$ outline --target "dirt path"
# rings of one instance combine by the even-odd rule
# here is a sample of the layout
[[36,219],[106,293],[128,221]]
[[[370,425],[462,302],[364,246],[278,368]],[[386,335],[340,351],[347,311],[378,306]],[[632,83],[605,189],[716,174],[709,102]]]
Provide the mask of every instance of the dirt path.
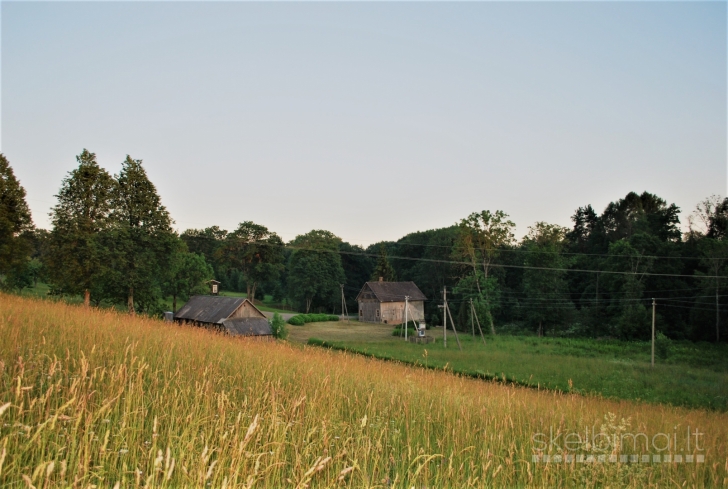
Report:
[[[286,321],[295,315],[297,315],[297,313],[279,313],[285,321]],[[269,319],[273,317],[274,313],[275,312],[263,311],[262,311],[265,316]]]

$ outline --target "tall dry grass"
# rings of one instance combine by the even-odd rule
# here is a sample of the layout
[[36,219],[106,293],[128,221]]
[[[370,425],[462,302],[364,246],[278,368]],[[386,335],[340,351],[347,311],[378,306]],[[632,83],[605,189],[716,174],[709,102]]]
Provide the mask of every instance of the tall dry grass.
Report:
[[[444,372],[428,371],[324,350],[242,340],[153,320],[0,294],[0,484],[4,487],[137,487],[469,487],[544,486],[613,487],[715,487],[728,485],[727,414],[554,394],[460,378]],[[673,433],[690,426],[704,432],[705,463],[533,463],[534,432],[564,432],[602,425],[609,414],[628,421],[632,430]]]

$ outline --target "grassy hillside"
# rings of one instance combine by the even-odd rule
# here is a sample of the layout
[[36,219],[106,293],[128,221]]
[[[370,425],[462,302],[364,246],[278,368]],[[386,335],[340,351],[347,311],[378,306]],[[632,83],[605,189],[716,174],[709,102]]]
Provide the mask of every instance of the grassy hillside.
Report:
[[568,391],[602,395],[608,397],[666,403],[682,406],[728,411],[728,344],[674,342],[673,351],[667,360],[657,358],[655,368],[650,367],[650,346],[649,342],[600,341],[592,339],[577,339],[504,336],[488,337],[485,346],[479,336],[474,338],[467,334],[459,334],[463,350],[459,350],[453,332],[448,332],[448,348],[443,348],[441,327],[428,331],[428,335],[436,337],[437,343],[424,345],[408,343],[401,338],[392,336],[392,326],[352,322],[310,323],[303,327],[291,328],[291,339],[304,342],[310,337],[321,339],[334,346],[386,358],[452,369],[462,373],[502,377],[531,385]]
[[[393,487],[574,486],[665,487],[669,486],[714,487],[728,485],[728,414],[604,400],[506,386],[314,348],[230,338],[202,330],[69,305],[2,295],[0,301],[0,484],[4,487],[115,487]],[[611,448],[592,443],[566,453],[562,438],[546,449],[535,442],[538,434],[581,432],[592,429],[603,437],[637,430],[650,435],[675,433],[676,444],[661,453],[703,455],[704,463],[620,463],[619,455],[630,453],[625,446]],[[557,454],[616,456],[616,463],[533,462],[534,455]],[[686,447],[681,434],[688,426],[702,433],[699,446]]]

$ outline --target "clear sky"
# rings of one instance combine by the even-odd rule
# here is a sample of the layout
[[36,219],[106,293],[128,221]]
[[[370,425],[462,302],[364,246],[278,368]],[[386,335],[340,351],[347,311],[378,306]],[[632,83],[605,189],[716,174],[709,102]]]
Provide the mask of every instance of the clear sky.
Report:
[[450,225],[474,211],[503,209],[516,221],[520,238],[536,220],[567,225],[576,207],[592,203],[597,211],[631,191],[650,191],[682,207],[684,220],[699,200],[713,194],[726,195],[726,2],[350,3],[2,2],[2,149],[26,189],[36,225],[48,227],[47,214],[65,174],[76,166],[75,156],[87,147],[111,173],[117,173],[126,154],[143,161],[179,229],[217,225],[230,230],[245,219],[268,226],[287,240],[312,229],[326,229],[351,242],[365,245],[384,239],[395,240],[407,233]]

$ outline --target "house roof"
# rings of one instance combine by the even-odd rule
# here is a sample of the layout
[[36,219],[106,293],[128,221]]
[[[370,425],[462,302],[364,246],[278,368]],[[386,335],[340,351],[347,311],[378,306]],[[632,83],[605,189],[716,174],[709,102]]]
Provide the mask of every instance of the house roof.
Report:
[[263,336],[272,335],[272,330],[267,318],[254,318],[236,318],[226,319],[222,321],[222,324],[230,334],[234,335],[253,336]]
[[174,318],[205,323],[221,324],[223,320],[231,316],[247,299],[240,297],[206,296],[204,295],[198,295],[192,297],[180,310],[175,313]]
[[368,287],[380,302],[405,302],[405,296],[409,296],[409,301],[423,301],[427,300],[426,296],[419,289],[414,282],[393,282],[374,281],[370,282],[366,282],[364,286],[357,297],[357,301],[364,290]]

